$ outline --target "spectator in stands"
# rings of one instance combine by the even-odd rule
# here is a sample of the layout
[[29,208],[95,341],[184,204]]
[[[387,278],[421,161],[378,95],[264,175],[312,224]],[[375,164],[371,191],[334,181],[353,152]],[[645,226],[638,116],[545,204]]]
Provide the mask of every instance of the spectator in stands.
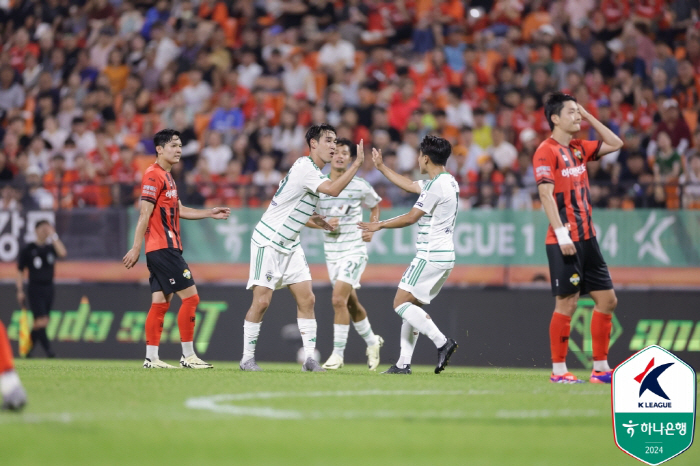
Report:
[[474,109],[474,126],[472,130],[473,138],[474,142],[483,149],[488,149],[493,145],[492,128],[486,122],[486,112],[480,108]]
[[258,170],[252,175],[252,184],[256,189],[255,195],[261,200],[270,200],[277,190],[280,182],[282,179],[282,174],[274,168],[276,160],[266,154],[259,159],[258,166]]
[[37,167],[42,173],[49,169],[50,153],[46,146],[46,143],[40,135],[37,135],[32,138],[31,143],[27,150],[28,161],[29,165]]
[[657,139],[660,132],[666,132],[670,137],[673,148],[680,154],[684,154],[692,142],[689,127],[680,113],[678,106],[678,102],[674,99],[665,99],[660,109],[661,117],[661,121],[657,126],[656,132],[648,146],[647,151],[647,157],[651,159],[657,153],[658,143]]
[[62,208],[70,207],[71,199],[70,193],[73,186],[77,179],[77,175],[75,171],[66,169],[65,158],[62,154],[58,153],[52,157],[50,168],[43,176],[43,185],[52,195],[56,202],[56,206]]
[[17,212],[21,210],[22,206],[20,202],[21,197],[21,193],[10,183],[6,183],[1,187],[0,194],[0,211],[7,212]]
[[9,165],[6,154],[0,150],[0,186],[4,186],[13,180],[14,174]]
[[244,117],[243,113],[237,104],[232,94],[228,93],[222,93],[217,101],[221,104],[213,112],[209,125],[209,129],[221,132],[225,137],[227,143],[232,142],[234,134],[242,130],[244,125]]
[[303,63],[304,54],[300,48],[291,53],[289,62],[286,66],[282,75],[283,88],[287,95],[295,95],[303,92],[309,100],[316,101],[316,87],[313,74],[310,68]]
[[669,181],[678,179],[682,171],[682,162],[681,157],[672,145],[671,139],[667,132],[662,131],[657,134],[657,140],[658,149],[653,161],[654,163],[653,168],[656,181],[662,183],[666,183]]
[[700,209],[700,154],[695,153],[688,159],[688,170],[681,175],[680,182],[683,187],[683,206],[686,208]]
[[242,173],[243,166],[240,160],[232,159],[228,164],[225,174],[219,180],[217,196],[224,205],[235,207],[245,206],[248,200],[248,189],[251,182],[251,177]]
[[[507,141],[505,133],[503,129],[499,127],[494,127],[492,132],[493,142],[493,146],[489,148],[489,153],[496,166],[501,172],[506,173],[512,171],[514,168],[518,153],[514,145]],[[518,183],[513,182],[511,186],[514,186]]]
[[34,165],[28,167],[25,173],[27,188],[27,194],[23,202],[25,210],[39,209],[44,210],[49,210],[54,208],[54,197],[48,190],[43,187],[42,180],[42,172],[40,168]]
[[331,25],[326,30],[327,38],[325,43],[319,51],[318,60],[319,65],[329,72],[333,72],[337,69],[354,68],[355,62],[355,48],[353,44],[341,38],[340,32],[335,25]]
[[84,155],[89,153],[95,149],[97,143],[95,135],[93,131],[88,130],[85,118],[81,116],[74,118],[72,124],[73,131],[70,138],[75,142],[77,150]]
[[272,131],[272,136],[273,144],[275,149],[285,153],[292,149],[297,149],[305,146],[304,128],[297,124],[297,120],[296,115],[285,108],[281,113],[279,125],[275,126]]
[[222,136],[219,131],[210,131],[207,140],[207,145],[202,149],[201,157],[206,159],[208,163],[208,171],[214,175],[222,175],[225,171],[228,163],[232,158],[233,154],[231,148],[227,145],[223,145]]
[[185,103],[189,108],[190,106],[195,113],[205,112],[209,107],[210,102],[209,101],[212,95],[211,85],[202,79],[203,75],[201,69],[194,69],[187,73],[190,81],[189,84],[182,89],[182,94]]
[[15,115],[23,108],[25,100],[25,93],[24,89],[19,83],[15,81],[15,71],[10,65],[3,65],[0,69],[0,118],[5,118],[9,119]]

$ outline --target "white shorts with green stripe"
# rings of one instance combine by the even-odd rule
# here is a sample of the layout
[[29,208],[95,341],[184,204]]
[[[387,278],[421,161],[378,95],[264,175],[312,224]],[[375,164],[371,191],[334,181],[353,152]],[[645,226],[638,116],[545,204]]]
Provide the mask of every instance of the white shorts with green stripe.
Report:
[[367,263],[367,256],[350,256],[342,258],[337,261],[331,261],[327,262],[327,266],[330,280],[334,287],[337,280],[350,284],[354,289],[358,289],[361,287],[360,280]]
[[283,254],[270,246],[260,247],[251,241],[251,253],[249,279],[246,289],[250,289],[254,286],[261,286],[276,290],[297,283],[311,280],[311,275],[302,247],[297,248],[288,254]]
[[403,290],[410,292],[417,300],[424,304],[429,304],[438,294],[451,272],[453,268],[439,268],[434,266],[428,261],[415,257],[404,273],[398,287]]

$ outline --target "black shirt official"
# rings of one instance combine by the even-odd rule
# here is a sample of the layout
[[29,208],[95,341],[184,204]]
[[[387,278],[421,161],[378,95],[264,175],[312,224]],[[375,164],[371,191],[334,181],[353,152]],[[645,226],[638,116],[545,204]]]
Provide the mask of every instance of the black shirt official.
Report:
[[[31,334],[33,348],[38,340],[41,344],[48,357],[55,357],[46,333],[46,328],[49,322],[49,314],[54,300],[54,277],[56,260],[67,255],[66,249],[48,220],[43,220],[36,223],[36,241],[28,244],[21,250],[18,259],[17,294],[18,304],[23,307],[28,303],[34,317],[33,328]],[[28,268],[29,281],[26,296],[24,292],[24,272]]]

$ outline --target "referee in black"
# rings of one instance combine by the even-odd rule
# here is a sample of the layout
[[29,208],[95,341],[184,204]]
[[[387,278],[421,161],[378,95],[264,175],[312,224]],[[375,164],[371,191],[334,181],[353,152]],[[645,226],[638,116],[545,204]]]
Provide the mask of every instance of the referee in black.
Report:
[[[29,305],[34,317],[33,328],[31,333],[32,351],[38,340],[40,342],[47,356],[51,358],[57,356],[51,348],[46,331],[49,321],[49,316],[54,296],[54,268],[56,259],[66,257],[67,251],[51,224],[46,220],[41,220],[35,225],[36,241],[28,244],[21,251],[18,258],[17,297],[20,306],[25,306],[25,298],[28,297]],[[24,290],[24,270],[29,269],[29,279],[26,297]]]

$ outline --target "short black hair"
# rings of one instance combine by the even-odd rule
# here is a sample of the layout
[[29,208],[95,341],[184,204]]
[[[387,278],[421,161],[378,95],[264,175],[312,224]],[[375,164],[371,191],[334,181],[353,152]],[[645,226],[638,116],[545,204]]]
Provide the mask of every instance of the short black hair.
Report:
[[156,133],[153,140],[156,147],[163,147],[173,139],[174,136],[180,138],[180,132],[173,129],[168,128],[160,131]]
[[450,142],[443,138],[431,135],[426,135],[421,142],[419,146],[419,150],[423,155],[427,155],[433,164],[438,165],[444,165],[451,154],[452,148]]
[[348,139],[344,138],[341,138],[336,141],[336,147],[345,146],[347,146],[349,149],[351,157],[356,157],[357,153],[357,149],[355,145]]
[[554,115],[560,116],[561,110],[563,109],[565,102],[570,101],[577,102],[576,98],[570,95],[562,93],[557,91],[552,93],[547,99],[544,106],[545,108],[545,114],[546,118],[551,130],[555,129],[554,128],[554,124],[551,117]]
[[37,221],[35,225],[35,230],[39,228],[43,225],[45,224],[49,224],[50,226],[50,222],[48,220],[44,219]]
[[326,123],[315,125],[311,126],[307,131],[305,137],[308,146],[310,149],[310,142],[313,138],[313,140],[319,141],[323,134],[330,131],[337,135],[335,127]]

